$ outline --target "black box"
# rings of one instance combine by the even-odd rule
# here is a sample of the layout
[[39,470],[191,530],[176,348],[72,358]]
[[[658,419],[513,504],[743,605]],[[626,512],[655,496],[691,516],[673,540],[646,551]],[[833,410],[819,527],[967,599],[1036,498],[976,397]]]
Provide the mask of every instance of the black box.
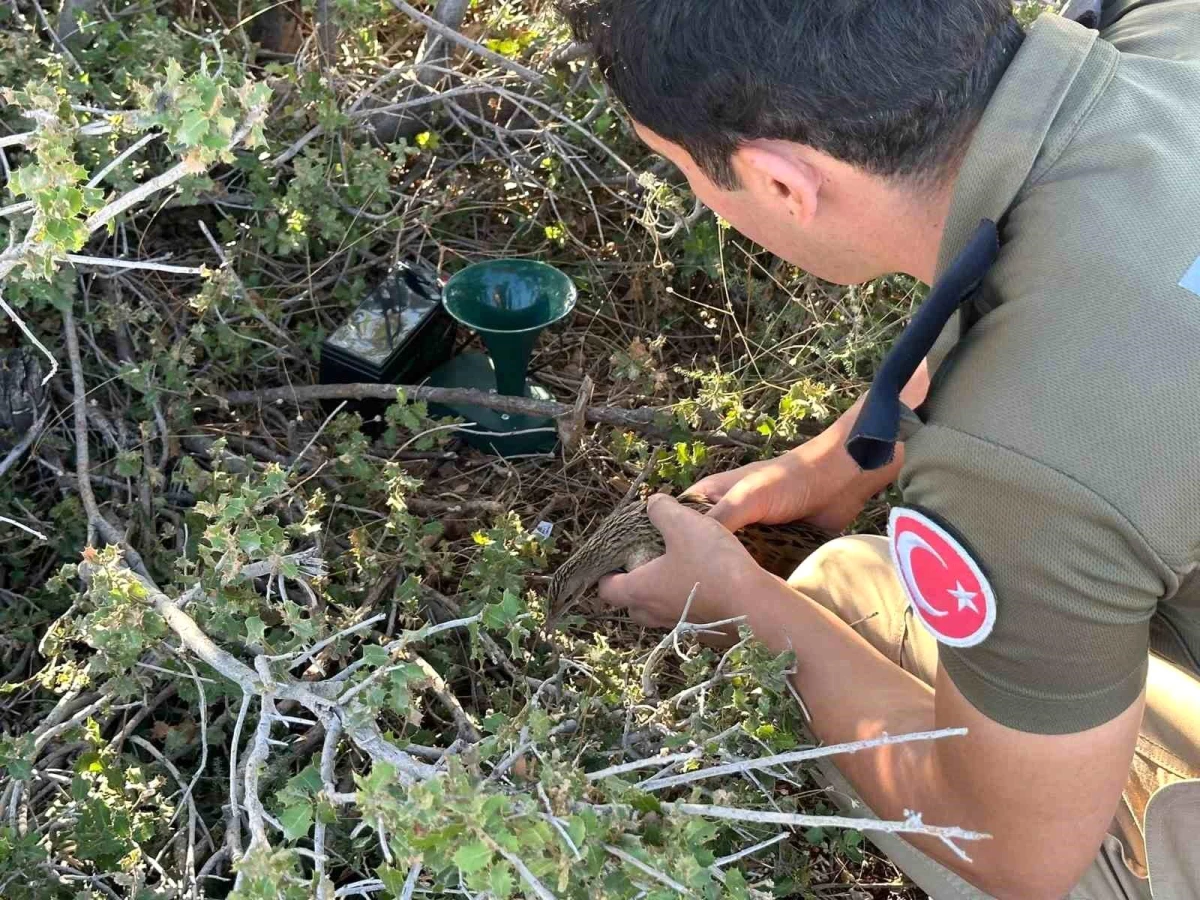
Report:
[[[444,309],[442,302],[442,285],[432,268],[419,263],[399,263],[364,299],[343,324],[322,342],[319,375],[320,384],[361,383],[414,384],[451,357],[453,351],[457,324]],[[364,418],[364,429],[374,433],[382,431],[383,425],[370,423],[376,415],[382,415],[390,401],[368,399],[348,401],[343,411],[356,411]],[[325,400],[321,405],[330,413],[340,401]]]

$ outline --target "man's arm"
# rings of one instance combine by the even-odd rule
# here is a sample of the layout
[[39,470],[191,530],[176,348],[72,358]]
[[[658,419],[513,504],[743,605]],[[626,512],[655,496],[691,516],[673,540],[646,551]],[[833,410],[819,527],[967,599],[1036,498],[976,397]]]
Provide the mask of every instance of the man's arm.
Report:
[[953,727],[967,727],[968,736],[897,745],[840,757],[835,762],[864,800],[880,817],[903,819],[906,809],[920,812],[928,824],[953,825],[990,834],[992,838],[963,846],[973,862],[965,864],[938,839],[906,837],[912,844],[977,886],[999,898],[1061,898],[1077,881],[1093,859],[1117,807],[1141,723],[1142,699],[1107,723],[1081,733],[1055,736],[1024,733],[999,725],[974,709],[940,668],[935,691],[881,655],[837,616],[770,575],[742,594],[753,598],[747,620],[754,633],[779,652],[792,646],[797,658],[794,682],[811,713],[817,737],[829,744],[872,738],[883,732],[899,734]]

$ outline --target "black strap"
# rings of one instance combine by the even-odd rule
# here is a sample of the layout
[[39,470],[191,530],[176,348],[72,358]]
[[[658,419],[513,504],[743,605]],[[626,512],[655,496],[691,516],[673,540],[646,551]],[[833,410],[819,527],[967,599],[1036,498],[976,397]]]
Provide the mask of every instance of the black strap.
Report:
[[1098,30],[1100,25],[1103,5],[1103,0],[1068,0],[1061,13],[1063,17],[1076,22],[1086,28]]
[[898,437],[903,406],[898,396],[929,352],[954,312],[977,288],[995,261],[999,248],[998,232],[994,222],[985,219],[980,224],[961,253],[948,267],[883,361],[845,446],[848,452],[861,468],[869,470],[881,468],[891,462]]

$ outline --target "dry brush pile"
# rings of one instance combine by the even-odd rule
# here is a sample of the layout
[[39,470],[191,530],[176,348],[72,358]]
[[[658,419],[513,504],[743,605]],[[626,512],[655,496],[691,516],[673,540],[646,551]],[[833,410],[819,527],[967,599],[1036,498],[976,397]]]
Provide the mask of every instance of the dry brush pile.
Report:
[[[604,614],[543,634],[545,575],[634,486],[669,489],[802,441],[851,403],[917,298],[917,284],[897,278],[838,292],[744,243],[696,205],[673,171],[643,153],[545,4],[530,2],[172,2],[92,0],[49,11],[30,0],[0,6],[0,111],[2,347],[23,347],[42,397],[31,429],[0,434],[0,890],[2,898],[168,898],[833,896],[902,894],[902,886],[842,821],[805,772],[804,729],[787,681],[789,658],[772,658],[750,639],[718,654],[683,624],[664,640]],[[561,400],[563,445],[556,453],[505,461],[462,446],[414,387],[315,389],[319,343],[394,261],[419,257],[446,271],[498,256],[530,256],[559,265],[581,288],[577,312],[541,339],[532,373]],[[373,394],[391,401],[378,421],[365,421],[346,400]]]

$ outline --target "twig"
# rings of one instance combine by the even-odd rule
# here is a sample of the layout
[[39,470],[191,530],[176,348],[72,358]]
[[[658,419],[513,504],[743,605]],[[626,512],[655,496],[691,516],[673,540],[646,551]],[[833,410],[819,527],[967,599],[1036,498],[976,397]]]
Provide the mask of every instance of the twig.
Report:
[[230,743],[229,782],[230,813],[226,837],[226,843],[232,856],[240,857],[242,853],[241,840],[241,808],[240,795],[237,781],[238,767],[238,754],[241,734],[252,699],[251,693],[244,689]]
[[4,516],[0,515],[0,523],[8,524],[20,529],[33,536],[43,541],[49,540],[46,536],[40,532],[20,522]]
[[428,498],[409,497],[405,499],[405,504],[413,513],[423,516],[447,517],[461,515],[495,516],[502,515],[507,511],[507,507],[499,501],[478,499],[466,500],[443,500]]
[[[555,419],[572,414],[574,406],[553,401],[495,394],[475,389],[442,388],[419,385],[392,385],[362,383],[295,386],[249,391],[235,391],[204,401],[205,405],[242,405],[291,402],[302,403],[327,399],[377,399],[394,401],[398,390],[403,390],[407,399],[437,403],[475,405],[507,412]],[[602,406],[591,406],[586,409],[586,420],[621,428],[630,428],[673,437],[672,428],[660,420],[669,414],[667,410],[658,408],[629,410]],[[733,429],[723,433],[697,433],[695,439],[714,445],[761,446],[770,443],[783,449],[800,444],[820,429],[814,426],[804,432],[806,436],[794,441],[782,440],[770,441],[759,433]]]
[[145,261],[95,257],[72,254],[67,254],[65,258],[68,262],[78,265],[109,268],[157,271],[176,274],[197,275],[204,275],[206,270],[202,267],[183,266]]
[[677,814],[736,821],[786,825],[792,827],[838,828],[877,832],[926,835],[941,838],[963,861],[971,860],[960,848],[948,842],[955,840],[973,840],[990,839],[991,835],[967,830],[954,826],[931,826],[923,824],[920,814],[907,810],[904,821],[893,821],[843,816],[824,816],[743,809],[712,805],[684,803],[663,803],[663,809]]
[[149,753],[168,771],[178,784],[183,794],[182,799],[188,811],[189,823],[189,839],[187,859],[186,863],[189,876],[194,883],[195,877],[194,862],[194,847],[195,827],[198,815],[192,795],[192,785],[185,785],[181,774],[175,765],[158,750],[155,746],[145,739],[137,735],[132,735],[129,740]]
[[246,850],[247,855],[257,850],[270,848],[265,828],[265,813],[259,793],[259,781],[261,770],[266,764],[269,752],[269,742],[273,709],[273,694],[268,690],[261,695],[260,719],[255,731],[254,741],[244,767],[243,786],[244,795],[243,804],[247,812],[251,841]]
[[122,542],[120,536],[110,527],[111,534],[104,533],[107,523],[100,511],[89,478],[89,459],[86,404],[86,386],[84,382],[78,339],[72,308],[69,304],[63,312],[64,332],[72,374],[74,399],[74,420],[77,487],[89,519],[89,533],[92,528],[100,528],[105,540],[118,545]]
[[45,409],[32,427],[10,451],[0,463],[0,477],[4,476],[10,468],[14,465],[39,437],[49,417],[50,409]]
[[21,214],[32,211],[35,207],[34,201],[23,201],[0,208],[0,217],[7,217]]
[[87,187],[95,187],[115,168],[147,144],[161,136],[161,132],[152,132],[145,135],[113,159],[89,180]]
[[689,897],[692,893],[688,888],[661,872],[651,867],[624,850],[611,844],[605,844],[604,848],[608,853],[633,866],[640,871],[679,893]]
[[798,763],[831,756],[856,753],[864,750],[887,746],[966,735],[967,728],[948,728],[939,730],[892,736],[885,734],[876,738],[785,753],[758,759],[720,765],[661,779],[651,779],[641,784],[639,789],[653,791],[714,777]]
[[539,797],[547,811],[546,818],[556,830],[570,849],[575,859],[582,862],[583,856],[559,818],[554,814],[552,805],[543,785],[540,781],[536,786]]
[[403,0],[390,0],[393,6],[408,16],[424,25],[426,29],[467,49],[479,56],[508,71],[518,75],[528,82],[540,86],[547,85],[544,76],[469,39],[456,30],[438,21],[434,18],[418,10]]
[[[50,362],[50,370],[43,378],[41,384],[44,385],[49,382],[58,371],[58,364],[56,359],[33,333],[17,313],[0,296],[0,307],[5,313],[18,327],[22,332]],[[15,261],[10,265],[0,260],[0,284],[14,265]]]
[[[37,137],[37,131],[32,131],[0,137],[0,149],[16,146],[22,146]],[[89,122],[78,129],[79,134],[87,136],[98,136],[108,134],[113,131],[113,126],[105,122]]]
[[40,4],[35,0],[30,0],[43,26],[49,35],[52,42],[58,50],[71,64],[78,74],[85,71],[78,61],[62,41],[57,33],[50,23]]
[[422,865],[418,862],[411,867],[405,882],[400,900],[410,900],[413,894],[418,880],[422,870]]
[[[342,731],[340,724],[335,722],[325,735],[320,764],[320,773],[324,791],[329,794],[337,793],[333,782],[336,750]],[[315,823],[313,848],[317,869],[316,873],[318,884],[318,900],[327,900],[324,874],[326,825],[322,818],[318,816]]]
[[680,633],[694,630],[696,626],[686,621],[700,585],[695,583],[689,593],[675,627],[663,637],[649,655],[643,667],[641,678],[641,685],[644,697],[652,698],[657,696],[657,689],[653,682],[653,673],[658,660],[665,654],[667,648],[676,642]]
[[521,877],[530,887],[539,900],[556,900],[555,895],[544,886],[521,859],[491,839],[487,838],[488,844],[516,868]]
[[460,739],[472,744],[477,743],[482,737],[475,722],[447,686],[444,680],[428,662],[418,654],[409,654],[409,660],[420,668],[427,679],[429,688],[440,701],[450,714],[456,726]]
[[[385,614],[379,614],[345,629],[315,644],[289,664],[288,669],[293,669],[310,660],[328,646],[356,632],[370,628],[374,624],[387,618]],[[289,659],[295,654],[285,654],[269,658],[273,661]]]
[[343,401],[328,415],[312,436],[305,446],[295,458],[295,462],[300,462],[317,440],[328,425],[337,415],[345,405],[345,401]]
[[757,843],[738,852],[718,859],[712,864],[712,868],[722,868],[783,841],[789,836],[784,832],[773,837]]

